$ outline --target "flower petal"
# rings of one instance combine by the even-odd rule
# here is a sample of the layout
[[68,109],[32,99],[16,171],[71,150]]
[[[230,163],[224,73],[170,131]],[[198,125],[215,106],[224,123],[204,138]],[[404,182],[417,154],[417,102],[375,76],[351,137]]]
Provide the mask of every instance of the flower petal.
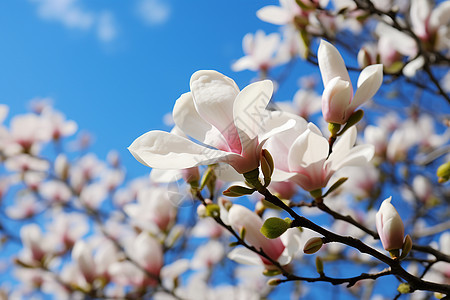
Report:
[[336,77],[341,77],[342,80],[347,81],[351,84],[348,72],[344,61],[337,49],[331,44],[322,39],[318,51],[318,62],[324,86],[327,86],[329,81]]
[[[220,138],[221,134],[217,129],[203,119],[198,113],[195,107],[194,101],[192,97],[192,93],[188,92],[180,96],[180,98],[175,103],[173,111],[173,118],[176,125],[185,134],[197,140],[202,143],[218,148],[223,148],[224,141]],[[222,142],[221,144],[217,142]]]
[[128,149],[137,160],[143,164],[150,167],[160,169],[182,169],[201,165],[205,165],[229,159],[234,156],[239,156],[239,155],[218,150],[211,149],[197,144],[187,139],[174,134],[161,131],[150,131],[137,138]]
[[358,87],[356,91],[353,99],[348,109],[352,112],[359,106],[365,102],[373,97],[380,87],[382,83],[383,79],[383,65],[379,64],[371,65],[367,67],[361,72],[357,82]]
[[242,247],[237,247],[239,248],[235,248],[228,253],[228,258],[241,264],[254,265],[260,265],[263,263],[262,262],[259,256],[253,252],[247,249]]
[[329,149],[328,141],[322,135],[317,133],[317,127],[311,123],[310,123],[307,130],[296,139],[290,149],[288,156],[288,163],[290,171],[298,171],[302,167],[314,164],[323,161],[327,158]]
[[[191,78],[190,85],[195,107],[199,115],[206,121],[218,129],[222,134],[230,146],[238,144],[236,140],[237,136],[236,128],[234,126],[233,107],[235,99],[239,92],[239,89],[233,80],[216,71],[210,70],[202,70],[194,73]],[[234,152],[240,153],[240,146],[234,149],[230,149]]]
[[262,8],[257,11],[256,14],[259,19],[263,21],[277,25],[284,25],[288,23],[292,20],[292,16],[291,15],[287,10],[282,8],[282,7],[271,5]]
[[270,115],[266,108],[272,96],[273,90],[273,83],[269,80],[265,80],[250,84],[241,91],[237,96],[234,102],[233,111],[235,125],[238,130],[242,140],[241,132],[245,133],[248,139],[254,139],[263,129],[264,120]]
[[348,109],[352,96],[352,90],[350,82],[343,80],[339,77],[336,77],[331,80],[328,83],[325,87],[322,97],[322,113],[324,118],[327,122],[331,123],[345,124],[349,116],[347,113]]

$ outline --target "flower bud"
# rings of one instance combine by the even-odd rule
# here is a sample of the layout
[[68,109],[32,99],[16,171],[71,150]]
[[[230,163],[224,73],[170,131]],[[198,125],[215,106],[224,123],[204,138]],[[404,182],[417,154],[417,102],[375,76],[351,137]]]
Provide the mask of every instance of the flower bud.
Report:
[[379,210],[376,215],[376,227],[382,243],[385,250],[390,251],[400,249],[402,249],[403,245],[404,235],[404,226],[402,221],[397,211],[394,206],[390,203],[392,196],[383,201],[381,205]]
[[441,165],[437,170],[438,181],[439,183],[443,183],[449,180],[450,178],[450,161],[446,163]]
[[315,253],[320,250],[323,244],[323,242],[322,238],[318,237],[314,237],[310,239],[309,239],[305,245],[303,251],[306,254],[311,254]]

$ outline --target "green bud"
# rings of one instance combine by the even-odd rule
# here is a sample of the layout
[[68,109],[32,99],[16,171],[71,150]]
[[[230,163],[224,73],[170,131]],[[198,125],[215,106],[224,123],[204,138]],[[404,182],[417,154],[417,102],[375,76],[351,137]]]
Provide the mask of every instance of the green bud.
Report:
[[450,161],[441,165],[437,170],[438,181],[439,183],[443,183],[449,180],[450,178]]
[[254,193],[256,189],[252,189],[240,186],[232,186],[223,192],[223,195],[230,197],[239,197],[245,195],[250,195]]
[[284,220],[279,218],[273,217],[271,217],[266,220],[260,230],[261,233],[266,237],[270,239],[274,239],[282,235],[286,230],[290,228],[290,226],[291,222],[287,222]]
[[317,271],[321,276],[324,272],[324,267],[322,259],[318,256],[317,256],[315,260],[316,268]]
[[209,166],[203,175],[200,184],[200,188],[198,189],[202,190],[206,185],[209,189],[211,186],[211,182],[214,182],[215,184],[216,178],[215,172],[213,166]]
[[318,237],[314,237],[310,239],[309,239],[305,245],[303,251],[306,254],[311,254],[315,253],[320,250],[323,244],[323,242],[322,238]]
[[323,197],[322,196],[322,189],[315,189],[317,190],[310,191],[310,195],[315,199]]
[[400,249],[392,249],[394,250],[389,250],[389,251],[391,258],[396,259],[400,256]]
[[400,260],[405,258],[408,254],[412,248],[412,240],[410,236],[406,234],[402,248],[402,250],[401,254],[399,258]]
[[281,271],[279,269],[275,269],[269,270],[270,269],[266,269],[263,271],[263,275],[268,277],[275,276],[281,274]]
[[267,282],[267,285],[272,286],[276,286],[280,284],[281,283],[281,279],[277,278],[271,278],[273,279],[269,279]]
[[347,122],[344,127],[339,133],[338,136],[340,136],[346,132],[349,128],[356,124],[362,119],[364,115],[364,111],[362,110],[357,110],[348,118]]
[[210,204],[206,206],[206,215],[213,218],[221,216],[220,215],[220,209],[219,205],[215,204]]
[[410,293],[411,289],[409,284],[407,283],[402,283],[398,286],[397,291],[402,294]]
[[245,239],[246,231],[245,227],[241,227],[243,228],[241,229],[239,234],[241,239],[243,240]]
[[339,179],[329,188],[329,190],[323,195],[323,199],[324,198],[337,189],[345,182],[347,181],[348,177],[343,177]]
[[341,127],[341,125],[337,123],[329,123],[328,126],[328,128],[330,132],[332,137],[337,136],[338,133]]

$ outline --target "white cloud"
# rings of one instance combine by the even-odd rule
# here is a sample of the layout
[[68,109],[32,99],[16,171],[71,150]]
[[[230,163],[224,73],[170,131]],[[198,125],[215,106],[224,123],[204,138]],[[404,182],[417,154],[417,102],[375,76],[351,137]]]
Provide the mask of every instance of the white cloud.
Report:
[[145,22],[149,25],[157,25],[165,23],[170,17],[171,9],[169,5],[161,0],[139,0],[137,7],[137,11],[139,15],[143,20]]
[[112,41],[116,36],[117,32],[114,19],[112,14],[109,12],[103,12],[103,13],[99,15],[98,21],[97,34],[100,40],[106,42]]
[[89,30],[96,30],[98,37],[101,41],[108,42],[114,39],[117,34],[113,15],[109,12],[96,13],[87,10],[81,6],[79,0],[28,0],[37,4],[37,13],[42,19],[52,21],[58,22],[69,28],[74,28],[88,31]]

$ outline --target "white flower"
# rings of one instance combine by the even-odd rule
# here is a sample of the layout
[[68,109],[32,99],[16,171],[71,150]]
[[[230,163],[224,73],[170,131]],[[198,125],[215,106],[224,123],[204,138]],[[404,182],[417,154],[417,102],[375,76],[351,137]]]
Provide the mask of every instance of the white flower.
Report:
[[[264,132],[267,119],[277,117],[271,115],[265,108],[270,100],[273,90],[273,83],[268,80],[253,83],[240,91],[233,80],[215,71],[198,71],[192,75],[190,84],[191,92],[182,95],[175,104],[173,112],[175,124],[188,136],[200,142],[200,144],[174,134],[161,131],[151,131],[141,136],[134,141],[129,148],[130,151],[137,160],[147,166],[160,169],[184,169],[197,166],[223,162],[232,166],[237,172],[242,174],[256,169],[259,165],[259,158],[262,145],[258,139],[258,134]],[[285,128],[273,129],[272,134],[276,132]]]
[[391,203],[391,197],[384,200],[378,211],[376,215],[376,224],[377,230],[383,245],[384,249],[388,251],[392,250],[401,249],[403,245],[404,237],[404,226],[402,221],[396,209]]
[[353,87],[343,59],[336,48],[328,42],[321,40],[318,52],[318,62],[323,82],[325,88],[322,97],[322,111],[325,121],[330,123],[345,124],[353,112],[366,101],[373,97],[381,85],[383,77],[383,66],[380,64],[368,66],[362,71],[358,79],[358,88],[353,97]]
[[329,156],[329,144],[327,140],[313,123],[305,125],[288,130],[269,139],[265,146],[273,156],[275,168],[283,172],[287,172],[293,175],[290,180],[296,183],[306,191],[311,191],[325,187],[333,174],[338,170],[346,166],[359,166],[365,164],[373,157],[374,149],[372,145],[362,145],[354,146],[357,135],[356,128],[352,127],[346,132],[342,136],[334,145],[331,153]]
[[241,71],[247,69],[253,71],[266,71],[272,67],[287,62],[290,58],[289,53],[276,52],[280,47],[280,35],[277,33],[273,33],[266,35],[262,30],[258,30],[254,35],[250,33],[246,34],[243,39],[243,48],[245,56],[236,61],[232,66],[233,71]]

